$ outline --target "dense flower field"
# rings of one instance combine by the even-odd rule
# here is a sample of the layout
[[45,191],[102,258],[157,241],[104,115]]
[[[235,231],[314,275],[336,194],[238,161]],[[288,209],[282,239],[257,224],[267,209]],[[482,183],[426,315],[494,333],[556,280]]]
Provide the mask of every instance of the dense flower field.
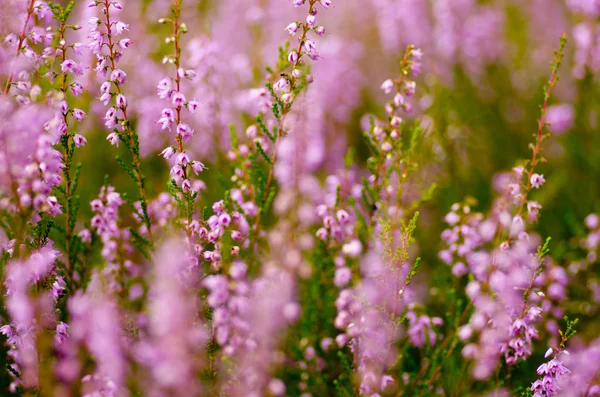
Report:
[[600,1],[594,0],[103,0],[82,1],[0,0],[0,396],[300,396],[378,397],[423,396],[600,396],[600,175],[599,136]]

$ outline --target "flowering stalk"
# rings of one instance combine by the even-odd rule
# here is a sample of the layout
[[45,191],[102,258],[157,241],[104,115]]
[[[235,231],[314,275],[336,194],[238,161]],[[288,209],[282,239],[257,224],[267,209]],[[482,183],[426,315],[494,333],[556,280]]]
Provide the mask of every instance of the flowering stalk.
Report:
[[[536,201],[527,201],[531,188],[539,188],[544,182],[543,175],[535,174],[535,166],[540,160],[541,144],[546,137],[544,133],[547,103],[558,78],[558,70],[562,60],[566,37],[562,36],[552,64],[552,71],[548,84],[545,88],[541,116],[538,126],[535,145],[531,145],[533,153],[532,160],[527,162],[528,167],[515,167],[509,181],[503,185],[504,195],[496,202],[488,220],[481,215],[471,215],[469,206],[454,205],[444,220],[454,228],[445,230],[442,236],[450,248],[439,253],[441,257],[447,264],[453,264],[455,253],[460,259],[454,264],[453,273],[459,277],[470,271],[475,278],[467,285],[466,292],[476,309],[467,324],[459,329],[458,336],[464,341],[470,339],[473,331],[479,331],[479,344],[467,344],[463,350],[463,356],[475,359],[474,376],[479,379],[487,379],[498,366],[497,346],[503,354],[511,372],[512,365],[531,356],[532,340],[539,337],[535,322],[541,318],[542,309],[533,304],[540,299],[532,294],[536,281],[544,269],[544,256],[548,251],[548,242],[538,249],[537,255],[533,255],[532,250],[535,246],[531,243],[522,214],[526,206],[531,220],[536,220],[541,206]],[[469,224],[457,225],[461,219],[456,213],[462,207]],[[487,251],[481,246],[493,242],[492,252]],[[499,240],[508,234],[508,239],[499,245]],[[465,267],[461,260],[466,260],[470,268]],[[524,185],[522,179],[525,174],[527,181]]]
[[[527,182],[520,196],[520,202],[518,205],[517,217],[522,218],[524,210],[527,207],[529,194],[533,188],[539,188],[545,181],[543,175],[535,174],[535,168],[538,162],[545,162],[545,158],[541,157],[541,143],[550,135],[543,132],[548,124],[546,121],[548,102],[552,94],[552,91],[559,79],[558,72],[564,56],[564,48],[567,41],[567,37],[564,33],[560,39],[559,48],[555,51],[555,55],[551,70],[551,74],[547,84],[544,88],[544,97],[541,109],[541,113],[535,138],[535,144],[530,146],[532,150],[532,159],[524,165],[529,169],[524,169],[523,172],[527,179]],[[509,244],[511,239],[509,235]]]
[[[141,211],[137,214],[144,224],[147,230],[150,246],[154,246],[150,219],[147,208],[148,202],[144,184],[144,178],[141,169],[138,133],[134,131],[127,113],[128,102],[121,86],[126,82],[127,74],[122,70],[117,68],[117,63],[125,50],[132,44],[131,40],[126,38],[119,41],[117,45],[113,40],[113,36],[117,36],[129,29],[129,25],[121,21],[111,21],[111,8],[119,10],[123,8],[118,2],[104,1],[91,1],[90,7],[101,7],[105,20],[101,22],[97,17],[92,17],[89,21],[91,32],[88,37],[91,41],[89,46],[96,55],[98,59],[95,70],[100,77],[109,78],[102,84],[100,100],[107,106],[114,96],[115,106],[110,107],[105,116],[105,126],[114,130],[107,138],[111,144],[118,146],[119,142],[123,142],[129,150],[133,160],[133,170],[129,169],[124,162],[118,159],[120,164],[134,180],[138,186]],[[104,31],[98,31],[98,26],[104,25]],[[102,54],[104,46],[108,50],[108,54]],[[118,110],[121,110],[121,117],[118,116]]]
[[[356,266],[355,261],[363,254],[363,243],[369,244],[370,251],[362,258],[361,279],[352,289],[346,288],[341,290],[335,303],[338,312],[333,325],[344,332],[334,338],[339,347],[350,345],[360,377],[360,393],[373,396],[380,392],[386,392],[395,382],[394,378],[386,373],[396,363],[395,346],[403,327],[397,322],[411,302],[411,292],[408,288],[420,265],[420,257],[409,265],[409,251],[419,213],[415,212],[412,218],[404,219],[433,191],[425,192],[421,200],[408,204],[403,203],[402,191],[410,173],[416,167],[412,158],[421,127],[405,128],[397,111],[409,112],[411,108],[405,97],[413,95],[417,84],[404,78],[410,73],[419,74],[421,51],[409,45],[400,63],[400,78],[396,80],[386,80],[381,87],[388,95],[394,90],[394,99],[385,105],[387,120],[378,124],[372,119],[370,129],[364,136],[373,154],[368,161],[370,176],[360,185],[354,185],[352,197],[343,198],[341,183],[337,188],[335,205],[330,208],[324,205],[318,207],[317,212],[323,219],[323,227],[316,232],[317,237],[327,242],[336,265],[334,284],[341,288],[349,284],[352,278],[351,268]],[[407,315],[410,321],[408,328],[409,341],[416,346],[423,347],[426,339],[433,345],[437,337],[432,327],[442,325],[442,319],[417,314],[416,310],[410,310]],[[404,148],[403,131],[410,134],[410,145]],[[348,213],[340,204],[341,200],[347,201]],[[354,200],[362,197],[362,207]]]
[[[76,121],[81,121],[86,117],[86,113],[80,109],[70,107],[68,96],[69,88],[75,98],[83,92],[83,86],[75,81],[69,82],[69,75],[79,76],[83,75],[83,66],[68,57],[68,51],[72,50],[75,54],[80,54],[81,43],[66,44],[66,31],[70,29],[74,31],[81,29],[79,25],[67,25],[67,20],[74,6],[75,2],[70,2],[65,8],[49,3],[54,17],[60,24],[54,33],[57,44],[55,55],[60,57],[60,73],[55,73],[54,80],[59,82],[60,101],[60,109],[57,115],[62,133],[60,140],[63,150],[64,166],[62,170],[65,181],[64,187],[59,188],[64,195],[65,203],[65,227],[64,231],[66,256],[66,273],[71,280],[74,269],[78,248],[76,244],[76,237],[73,233],[79,207],[79,198],[75,194],[79,179],[81,164],[78,164],[73,178],[71,174],[71,168],[75,149],[84,145],[87,141],[82,135],[69,131],[69,115]],[[69,282],[70,287],[74,286]]]
[[[308,83],[312,82],[312,76],[308,75],[304,77],[301,68],[302,58],[306,56],[313,60],[317,60],[319,56],[314,42],[308,38],[308,33],[313,31],[320,36],[325,34],[324,26],[318,26],[316,22],[317,9],[315,4],[319,3],[325,8],[330,8],[331,0],[308,0],[308,14],[305,22],[293,22],[287,26],[286,30],[293,36],[301,29],[298,48],[288,53],[287,62],[281,62],[275,70],[267,69],[270,73],[266,86],[269,90],[275,102],[272,106],[273,115],[277,119],[272,133],[267,130],[262,121],[258,118],[260,128],[273,143],[273,154],[270,158],[259,142],[256,143],[257,150],[266,160],[269,164],[269,171],[264,185],[257,194],[259,209],[253,224],[253,238],[260,235],[261,219],[274,195],[272,187],[274,176],[274,165],[277,160],[277,148],[280,140],[287,132],[284,126],[285,116],[290,113],[294,101]],[[294,0],[293,4],[297,7],[304,4],[307,0]],[[285,73],[291,65],[292,73]],[[279,80],[272,86],[272,82],[280,76]]]
[[[410,74],[416,75],[420,72],[421,66],[420,62],[422,55],[422,51],[409,44],[400,62],[400,75],[396,80],[389,79],[383,82],[381,89],[387,94],[394,93],[394,99],[386,104],[385,109],[388,116],[383,125],[371,125],[370,136],[366,136],[374,154],[369,163],[373,173],[369,181],[373,187],[365,190],[373,196],[374,202],[379,201],[379,194],[390,195],[381,191],[385,184],[389,184],[390,171],[396,171],[399,189],[396,193],[398,206],[401,206],[402,194],[402,188],[407,179],[411,166],[410,152],[406,154],[403,148],[402,129],[403,120],[398,113],[399,109],[409,114],[413,108],[405,99],[415,94],[416,83],[405,78]],[[412,138],[414,142],[418,135],[418,131],[414,131]],[[412,143],[410,149],[415,148]],[[393,161],[390,157],[397,157]]]
[[[537,369],[537,374],[544,377],[533,382],[529,390],[533,393],[533,397],[547,397],[557,395],[560,389],[557,383],[557,379],[571,372],[558,358],[561,353],[569,354],[566,350],[566,343],[576,332],[573,327],[577,324],[578,320],[570,321],[565,317],[567,327],[564,332],[559,330],[561,339],[557,348],[550,347],[545,354],[545,358],[553,357],[549,362],[541,364]],[[582,395],[587,396],[587,391]]]
[[[193,212],[193,204],[198,194],[199,185],[191,183],[189,178],[192,170],[197,176],[205,168],[203,163],[189,159],[183,144],[192,138],[194,132],[192,128],[182,121],[182,111],[184,107],[193,114],[199,105],[197,101],[188,101],[181,92],[181,81],[183,77],[191,79],[195,78],[195,72],[191,70],[184,71],[181,67],[181,36],[188,32],[185,23],[180,22],[181,6],[182,0],[174,0],[172,7],[173,19],[161,18],[158,23],[173,23],[173,35],[166,39],[166,43],[173,43],[174,54],[163,59],[163,63],[173,64],[175,68],[174,78],[162,78],[157,87],[157,93],[160,98],[169,100],[174,108],[166,108],[162,110],[162,117],[156,122],[161,124],[163,129],[171,128],[172,123],[176,125],[175,146],[168,147],[160,153],[166,160],[177,154],[176,163],[171,169],[170,174],[173,181],[169,187],[174,197],[186,211],[187,225],[191,225]],[[176,193],[182,194],[185,199],[185,205],[180,199]]]

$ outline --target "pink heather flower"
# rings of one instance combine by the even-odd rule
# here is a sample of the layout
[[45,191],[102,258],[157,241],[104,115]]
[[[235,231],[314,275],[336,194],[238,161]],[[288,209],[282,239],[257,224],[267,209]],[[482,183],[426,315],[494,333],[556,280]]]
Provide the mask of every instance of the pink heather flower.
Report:
[[7,35],[4,41],[4,43],[8,44],[12,46],[18,44],[19,39],[17,35],[13,33],[9,33],[11,34]]
[[218,219],[219,223],[220,224],[226,227],[230,225],[232,220],[231,216],[230,215],[226,213],[222,213],[219,217]]
[[317,52],[316,45],[312,40],[306,40],[303,46],[304,49],[308,55],[312,60],[316,60],[320,57],[319,56]]
[[308,23],[309,28],[314,28],[316,25],[316,16],[311,14],[309,14],[306,19],[307,25]]
[[273,87],[275,91],[279,92],[280,91],[288,91],[290,86],[288,80],[284,77],[283,77],[277,81],[274,85]]
[[251,139],[255,138],[256,137],[258,133],[258,129],[256,125],[253,124],[253,125],[248,126],[245,132],[247,137]]
[[63,114],[66,114],[68,112],[69,108],[67,101],[61,101],[59,105],[60,112]]
[[347,267],[343,266],[336,269],[334,277],[334,285],[338,287],[339,288],[341,288],[347,285],[351,279],[352,275],[352,274],[351,270]]
[[515,198],[519,196],[521,192],[520,189],[521,189],[521,185],[517,183],[512,183],[508,185],[508,190],[511,197]]
[[322,240],[327,240],[328,236],[328,233],[327,229],[323,228],[319,228],[316,233],[317,238],[321,239]]
[[177,164],[181,165],[182,167],[186,167],[189,162],[189,158],[186,153],[180,153],[177,158]]
[[186,70],[184,73],[184,77],[191,81],[193,81],[196,79],[197,75],[196,71],[189,69],[191,70]]
[[186,100],[184,95],[183,94],[179,92],[175,92],[171,97],[173,106],[177,107],[175,108],[181,107],[185,104]]
[[115,101],[117,105],[119,108],[123,108],[127,107],[128,103],[128,102],[126,98],[123,94],[118,94],[116,97]]
[[537,188],[539,188],[545,181],[545,180],[544,176],[540,174],[535,173],[531,176],[530,180],[532,187]]
[[108,105],[112,97],[110,93],[105,93],[101,95],[100,100],[105,106]]
[[182,184],[182,186],[181,186],[184,193],[189,193],[191,189],[191,182],[187,179],[185,179]]
[[79,121],[83,120],[86,116],[86,114],[83,110],[76,108],[73,111],[73,115],[75,119]]
[[100,88],[100,92],[104,94],[109,94],[110,92],[111,87],[111,83],[109,81],[105,81],[101,86]]
[[354,239],[348,243],[343,245],[342,247],[342,251],[345,256],[353,258],[357,258],[362,252],[363,248],[362,244],[359,239]]
[[119,46],[124,50],[131,46],[133,43],[133,41],[129,39],[123,39],[119,41]]
[[296,7],[298,7],[304,4],[305,0],[292,0],[293,5]]
[[394,104],[396,107],[400,107],[405,104],[404,96],[402,94],[398,93],[394,96],[393,102],[394,100]]
[[16,85],[17,89],[21,90],[22,91],[27,91],[31,89],[31,85],[29,81],[18,81]]
[[162,99],[163,99],[167,98],[170,94],[172,89],[172,80],[169,78],[163,78],[158,84],[156,89],[158,97]]
[[390,124],[394,127],[398,127],[400,126],[402,122],[402,118],[401,118],[397,116],[393,116],[390,122]]
[[290,35],[295,35],[295,34],[298,30],[299,27],[297,23],[295,22],[293,22],[288,25],[285,30],[287,30]]
[[96,17],[91,17],[89,18],[88,19],[88,27],[92,32],[96,31],[96,30],[101,23],[100,19]]
[[188,140],[192,136],[194,131],[186,124],[185,123],[182,123],[178,124],[176,133],[181,136],[185,140],[183,141]]
[[330,0],[320,0],[321,5],[325,8],[329,8],[332,4],[332,1]]
[[517,179],[521,179],[525,170],[526,169],[522,166],[517,166],[519,167],[515,167],[512,169]]
[[[31,30],[33,31],[29,32],[29,37],[34,43],[38,44],[42,42],[44,38],[44,36],[42,36],[38,30]],[[49,58],[54,50],[54,49],[45,48],[43,53],[42,54],[42,58]]]
[[35,5],[34,12],[40,19],[44,19],[49,12],[50,12],[50,8],[46,3],[42,2],[36,2]]
[[119,69],[115,69],[111,72],[110,79],[110,80],[115,82],[121,84],[125,83],[126,79],[127,76],[125,72]]
[[413,81],[406,81],[404,84],[404,92],[406,96],[413,96],[416,90],[416,83]]
[[530,201],[528,202],[527,203],[527,208],[528,212],[532,217],[536,218],[539,212],[539,211],[542,207],[540,204],[534,201]]
[[381,88],[386,94],[390,94],[391,93],[393,88],[394,88],[394,83],[391,79],[387,79],[382,83]]
[[288,61],[293,64],[296,64],[298,61],[299,57],[297,52],[295,51],[291,51],[288,56]]
[[183,175],[183,171],[182,167],[178,164],[177,164],[173,166],[170,171],[170,175],[173,177],[182,177]]
[[112,107],[110,107],[106,112],[104,118],[106,120],[115,118],[116,116],[117,111],[116,108]]
[[57,198],[54,196],[49,196],[47,199],[47,203],[50,207],[49,212],[52,216],[55,216],[59,214],[62,214],[61,207],[61,206],[58,202]]
[[193,161],[192,164],[192,169],[196,175],[197,175],[205,169],[207,169],[206,168],[202,162],[197,161]]
[[71,84],[71,90],[74,96],[77,97],[83,92],[83,87],[80,83],[76,82],[75,82]]
[[72,73],[76,75],[76,76],[80,76],[83,75],[83,67],[79,64],[72,60],[68,59],[67,59],[61,63],[61,71],[64,73]]
[[86,138],[79,134],[75,134],[73,138],[73,141],[76,147],[78,147],[78,148],[85,145],[87,142]]
[[268,384],[268,389],[271,394],[275,396],[282,396],[285,394],[286,388],[284,382],[279,379],[275,378],[272,378]]
[[166,159],[170,159],[175,153],[176,152],[174,148],[170,146],[171,147],[168,147],[161,152],[160,155]]
[[129,24],[127,24],[121,21],[117,21],[115,25],[115,34],[118,35],[122,34],[125,30],[129,31]]
[[337,219],[340,224],[343,225],[348,223],[350,219],[350,215],[344,210],[341,209],[337,211],[336,216]]
[[315,32],[320,36],[324,36],[326,32],[326,30],[323,26],[319,26],[315,28]]
[[119,146],[120,140],[117,134],[113,132],[107,136],[107,140],[111,143],[111,145]]
[[195,112],[198,108],[200,105],[198,101],[192,100],[193,101],[189,101],[186,106],[187,108],[191,113],[195,113]]
[[82,55],[83,53],[82,51],[85,46],[83,44],[79,43],[74,43],[72,46],[73,52],[78,55]]
[[593,230],[597,228],[600,223],[600,218],[595,214],[590,214],[585,218],[584,222],[587,228],[591,230]]
[[170,125],[175,122],[175,119],[176,115],[175,110],[174,110],[170,108],[166,108],[162,110],[161,116],[163,116],[156,122],[161,124],[161,128],[164,129],[170,128]]

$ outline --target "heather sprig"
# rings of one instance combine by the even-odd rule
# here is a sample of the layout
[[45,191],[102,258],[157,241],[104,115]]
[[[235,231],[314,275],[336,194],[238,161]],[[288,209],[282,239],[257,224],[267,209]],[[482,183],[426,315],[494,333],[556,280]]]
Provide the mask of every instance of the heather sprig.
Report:
[[99,77],[105,79],[101,86],[101,93],[100,100],[105,106],[114,100],[114,104],[109,107],[104,118],[105,126],[113,131],[108,135],[107,140],[113,145],[118,146],[121,141],[128,149],[132,157],[132,171],[125,165],[124,169],[132,178],[137,186],[139,194],[138,198],[141,205],[141,211],[135,213],[144,225],[151,248],[154,244],[152,233],[151,220],[148,214],[148,202],[145,184],[145,178],[142,173],[141,166],[138,133],[133,129],[132,122],[127,115],[128,101],[123,91],[123,86],[127,79],[126,72],[116,67],[125,50],[131,46],[133,42],[127,38],[120,39],[117,44],[114,39],[129,30],[129,24],[111,18],[111,12],[122,9],[121,4],[107,0],[103,1],[92,1],[89,6],[99,8],[103,15],[103,21],[96,17],[91,17],[88,21],[90,32],[88,36],[90,40],[89,47],[98,59],[94,69]]
[[[397,81],[387,80],[382,87],[388,94],[396,86],[395,100],[386,104],[387,122],[377,125],[372,119],[370,131],[365,137],[374,155],[367,161],[371,175],[362,185],[356,185],[363,201],[355,202],[356,193],[349,197],[342,196],[340,185],[337,186],[335,205],[331,207],[322,204],[316,211],[323,219],[323,225],[315,235],[329,244],[336,266],[334,285],[342,289],[335,303],[338,312],[333,324],[343,332],[334,339],[340,348],[348,344],[355,358],[360,382],[359,393],[366,395],[375,395],[393,388],[397,381],[389,372],[399,359],[395,343],[405,334],[402,318],[408,318],[406,333],[410,342],[419,347],[437,342],[434,327],[444,323],[440,318],[431,318],[424,313],[409,308],[414,297],[409,287],[420,266],[420,257],[410,264],[409,248],[412,244],[419,212],[406,219],[431,192],[427,192],[416,203],[404,203],[402,191],[408,179],[408,174],[417,167],[412,157],[420,131],[418,126],[404,128],[404,134],[412,133],[408,146],[403,145],[401,128],[402,122],[397,110],[411,110],[404,97],[414,95],[415,83],[403,78],[410,73],[419,74],[421,51],[409,45],[400,64],[401,76]],[[360,268],[355,265],[356,258],[360,258]],[[353,273],[361,274],[359,279]]]
[[[78,254],[82,251],[83,247],[81,240],[74,232],[80,205],[80,199],[76,193],[81,173],[81,163],[76,165],[74,176],[71,172],[76,147],[77,148],[84,146],[87,142],[86,138],[77,132],[74,125],[85,119],[86,113],[81,109],[71,106],[83,92],[83,86],[74,78],[82,76],[85,69],[83,65],[69,57],[73,55],[81,55],[82,44],[76,42],[71,44],[67,43],[67,32],[80,30],[81,26],[66,23],[76,3],[70,2],[65,8],[58,4],[48,3],[54,18],[59,24],[53,31],[54,36],[53,55],[49,60],[50,70],[46,73],[51,76],[57,86],[60,108],[56,116],[61,132],[60,141],[63,151],[64,166],[62,170],[65,183],[57,188],[63,196],[63,204],[65,216],[65,222],[61,230],[64,235],[65,259],[65,271],[72,287],[72,277],[78,260]],[[60,73],[52,69],[55,63],[59,63]]]
[[186,110],[193,114],[200,105],[196,100],[187,100],[185,96],[181,91],[182,79],[185,78],[191,80],[195,79],[196,73],[192,70],[184,70],[181,66],[181,38],[187,31],[186,24],[180,21],[182,1],[178,0],[172,3],[172,18],[160,18],[159,23],[173,25],[173,35],[167,37],[165,41],[173,44],[173,54],[163,57],[163,64],[174,65],[174,77],[161,79],[157,87],[157,94],[160,98],[171,102],[172,107],[164,108],[161,113],[161,118],[156,122],[161,124],[162,129],[170,129],[175,125],[175,145],[167,147],[161,152],[161,156],[168,160],[175,156],[175,163],[170,171],[171,179],[170,190],[177,197],[174,197],[180,204],[186,219],[186,225],[190,225],[192,221],[194,202],[198,196],[201,184],[190,182],[192,172],[197,175],[205,169],[204,163],[190,159],[184,147],[184,143],[188,142],[193,138],[194,130],[182,120],[182,110]]
[[[551,93],[558,79],[558,70],[564,55],[566,36],[562,36],[556,52],[549,81],[544,90],[544,99],[534,145],[531,145],[533,159],[522,166],[513,168],[513,173],[503,185],[503,196],[497,200],[487,220],[482,214],[472,214],[468,200],[463,205],[456,203],[444,220],[452,227],[441,234],[449,248],[440,252],[440,258],[453,267],[453,273],[459,277],[470,272],[473,277],[465,289],[475,309],[469,321],[459,331],[460,339],[464,341],[470,340],[474,332],[478,335],[478,343],[467,344],[462,351],[463,357],[474,359],[473,376],[478,379],[488,379],[499,365],[497,352],[504,353],[506,363],[510,366],[514,365],[520,360],[524,360],[532,354],[532,340],[539,338],[539,332],[535,324],[541,317],[542,309],[535,302],[541,298],[532,293],[536,281],[544,269],[544,257],[548,252],[548,239],[544,245],[539,245],[535,254],[532,237],[527,230],[523,214],[524,208],[528,209],[530,220],[536,220],[542,205],[528,199],[531,188],[539,188],[544,181],[543,176],[535,173],[535,166],[540,160],[541,144],[546,137],[544,133],[546,110]],[[522,177],[526,176],[526,184],[522,183]],[[524,291],[522,297],[515,291]],[[492,242],[492,249],[485,247]],[[500,243],[507,235],[508,239]]]
[[543,378],[533,382],[530,388],[533,397],[545,397],[557,395],[561,389],[558,382],[563,375],[568,375],[571,371],[563,365],[559,358],[560,354],[570,354],[566,350],[566,344],[576,333],[574,326],[578,323],[578,319],[571,321],[565,316],[566,327],[564,331],[559,330],[560,338],[559,346],[555,348],[549,347],[543,358],[553,357],[548,362],[540,365],[535,372]]
[[[548,81],[544,88],[544,95],[534,143],[529,146],[532,151],[532,159],[527,161],[516,171],[519,185],[522,189],[516,189],[514,196],[518,208],[515,219],[523,219],[524,211],[526,207],[531,214],[533,206],[536,212],[541,207],[536,203],[532,201],[528,201],[529,194],[533,188],[539,188],[545,181],[544,175],[536,173],[536,166],[540,162],[546,162],[545,158],[541,155],[542,150],[541,146],[545,139],[549,137],[550,133],[544,133],[548,125],[546,120],[547,114],[548,104],[555,86],[559,80],[559,71],[564,55],[564,49],[567,42],[567,37],[564,33],[560,39],[559,47],[554,54],[554,59],[551,65],[551,73]],[[521,179],[523,175],[526,179],[526,183],[522,186]],[[509,244],[512,238],[509,235]]]
[[[325,34],[325,29],[316,23],[317,3],[327,10],[332,3],[328,0],[294,0],[294,6],[298,7],[308,4],[308,14],[305,22],[301,21],[292,22],[286,28],[289,34],[294,36],[298,33],[298,46],[290,51],[285,59],[285,52],[280,50],[279,62],[274,69],[267,68],[268,75],[265,86],[272,99],[270,109],[275,120],[271,129],[267,127],[261,115],[256,118],[257,124],[250,126],[246,132],[249,137],[253,139],[259,134],[259,139],[255,139],[255,149],[266,161],[268,165],[268,175],[259,176],[256,180],[257,184],[254,196],[258,209],[252,227],[253,238],[260,236],[261,220],[268,209],[275,195],[272,185],[274,181],[274,166],[277,160],[278,145],[281,139],[289,132],[285,124],[286,115],[290,113],[296,99],[314,79],[307,71],[303,58],[307,57],[314,61],[318,60],[319,56],[315,42],[309,36],[309,32],[321,36]],[[256,162],[256,154],[251,161],[251,165],[258,173]],[[286,49],[290,46],[286,44]]]

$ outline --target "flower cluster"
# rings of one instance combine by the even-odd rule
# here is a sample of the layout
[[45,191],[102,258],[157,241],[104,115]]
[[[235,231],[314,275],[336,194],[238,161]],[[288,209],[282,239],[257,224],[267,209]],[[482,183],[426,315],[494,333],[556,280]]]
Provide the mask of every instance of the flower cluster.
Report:
[[[126,273],[135,273],[135,266],[129,258],[132,255],[134,248],[131,242],[131,233],[129,229],[121,226],[119,216],[119,208],[125,203],[118,192],[115,191],[114,187],[108,185],[103,187],[100,192],[99,198],[92,201],[91,206],[92,210],[95,214],[91,221],[91,226],[99,237],[103,245],[101,253],[107,264],[105,269],[105,273],[112,276],[111,285],[111,289],[115,291],[120,291],[124,283],[122,279]],[[89,231],[85,230],[79,233],[83,241],[89,242],[91,237]]]
[[538,375],[542,376],[542,378],[535,381],[530,388],[534,397],[544,397],[558,395],[560,388],[557,382],[558,378],[571,372],[565,367],[561,361],[556,358],[553,358],[549,361],[539,366],[536,371]]
[[122,6],[118,2],[101,1],[91,1],[90,7],[101,8],[104,20],[91,16],[88,21],[88,27],[90,32],[88,36],[89,41],[88,46],[96,58],[96,64],[94,70],[98,76],[104,80],[100,88],[100,95],[99,100],[106,106],[110,105],[104,117],[104,123],[107,129],[112,131],[106,139],[113,145],[118,146],[123,137],[130,138],[131,132],[127,113],[128,101],[121,89],[126,82],[127,74],[116,66],[126,50],[132,45],[132,41],[126,37],[121,39],[117,42],[112,41],[129,30],[129,25],[121,21],[111,19],[111,14],[118,10],[122,10]]

